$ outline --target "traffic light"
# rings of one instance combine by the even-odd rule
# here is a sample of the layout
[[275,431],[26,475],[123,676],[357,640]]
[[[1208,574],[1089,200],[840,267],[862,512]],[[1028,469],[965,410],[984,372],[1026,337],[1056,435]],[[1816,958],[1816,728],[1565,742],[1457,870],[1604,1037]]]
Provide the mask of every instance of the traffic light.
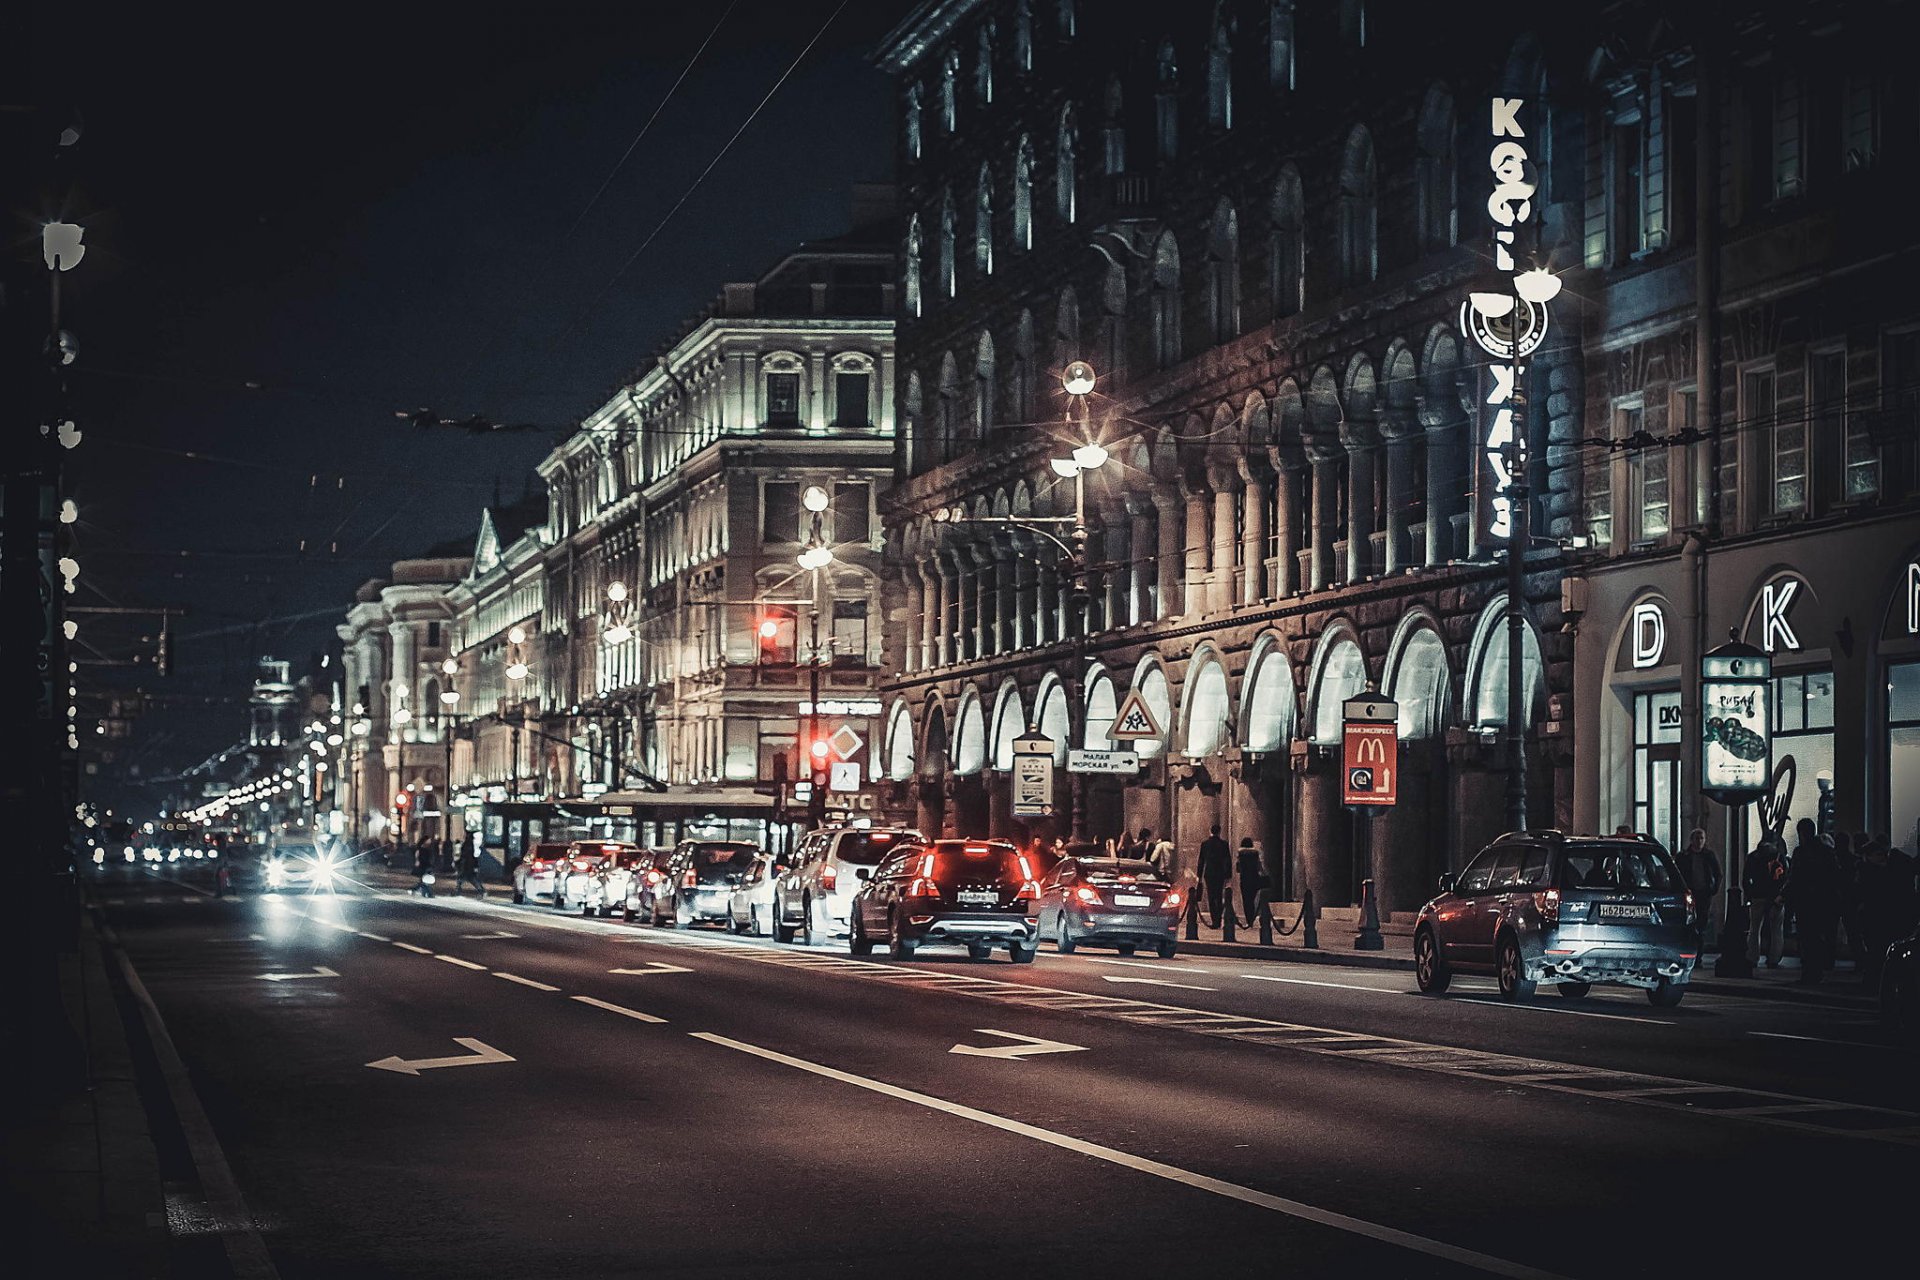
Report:
[[790,609],[769,609],[761,615],[756,627],[758,646],[758,660],[763,665],[792,665],[795,661],[795,617]]
[[826,741],[816,739],[809,744],[811,786],[808,801],[808,823],[810,828],[817,828],[824,825],[826,801],[829,784],[829,746]]

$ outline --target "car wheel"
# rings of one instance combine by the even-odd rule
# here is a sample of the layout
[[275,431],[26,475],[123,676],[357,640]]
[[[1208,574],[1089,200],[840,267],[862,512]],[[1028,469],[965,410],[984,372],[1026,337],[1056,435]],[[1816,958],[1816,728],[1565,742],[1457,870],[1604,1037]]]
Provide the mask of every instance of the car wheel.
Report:
[[1524,976],[1524,967],[1517,941],[1508,934],[1500,939],[1496,948],[1496,962],[1499,990],[1502,998],[1510,1002],[1515,1002],[1532,997],[1536,983]]
[[856,908],[851,915],[849,935],[849,950],[851,955],[862,956],[871,954],[874,944],[865,934],[859,910]]
[[630,924],[635,922],[637,918],[635,912],[632,907],[630,905],[622,907],[622,917],[624,922]]
[[814,912],[810,897],[803,899],[802,907],[802,922],[800,929],[803,945],[810,947],[815,945],[817,941],[817,933],[814,922]]
[[917,949],[917,940],[910,939],[905,936],[903,924],[897,914],[891,919],[888,951],[889,957],[898,960],[911,959]]
[[1578,999],[1586,997],[1591,989],[1591,983],[1582,981],[1575,982],[1564,982],[1557,985],[1558,994],[1567,999]]
[[1450,969],[1440,957],[1437,941],[1430,929],[1422,929],[1416,936],[1414,947],[1417,986],[1422,993],[1437,995],[1444,993],[1449,986],[1451,975]]
[[1055,937],[1056,949],[1061,954],[1072,954],[1076,949],[1077,943],[1070,935],[1063,911],[1057,918]]
[[1125,957],[1129,957],[1134,955],[1136,951],[1136,945],[1131,943],[1118,944],[1116,949],[1119,955]]
[[969,943],[967,947],[970,958],[975,961],[984,961],[990,959],[992,950],[991,945],[984,943]]
[[523,904],[525,900],[524,891],[517,886],[512,892],[511,900],[513,904]]
[[1157,954],[1162,959],[1173,959],[1177,952],[1177,945],[1175,941],[1168,939],[1157,942]]
[[690,910],[685,910],[680,900],[676,897],[673,913],[672,927],[679,929],[688,929],[692,927],[695,921]]
[[1673,982],[1665,978],[1660,978],[1656,986],[1647,989],[1647,997],[1654,1006],[1664,1008],[1671,1008],[1679,1005],[1684,995],[1686,984]]
[[785,923],[784,915],[777,900],[775,906],[775,916],[773,924],[773,935],[776,941],[783,944],[793,943],[797,931],[795,927]]
[[595,913],[595,908],[584,899],[581,904],[581,913],[583,917],[592,917]]
[[1022,943],[1014,942],[1009,946],[1010,960],[1015,964],[1028,964],[1034,961],[1038,946],[1033,942]]

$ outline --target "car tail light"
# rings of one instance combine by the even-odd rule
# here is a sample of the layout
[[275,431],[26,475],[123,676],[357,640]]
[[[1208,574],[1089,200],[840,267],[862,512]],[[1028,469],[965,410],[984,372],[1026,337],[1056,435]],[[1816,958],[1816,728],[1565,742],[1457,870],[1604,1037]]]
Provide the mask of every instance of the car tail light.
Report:
[[1539,911],[1544,922],[1550,925],[1558,923],[1560,917],[1561,897],[1559,889],[1550,889],[1539,895]]
[[828,892],[834,891],[837,881],[837,871],[831,863],[826,863],[822,868],[820,877],[822,889]]
[[662,874],[657,870],[649,870],[646,877],[649,884],[656,885],[662,882],[663,878]]
[[919,877],[930,878],[934,875],[935,856],[930,852],[923,857],[919,873]]
[[936,883],[930,878],[924,875],[915,878],[910,884],[905,895],[910,898],[919,897],[940,898],[940,891]]
[[1089,886],[1081,886],[1075,890],[1074,896],[1080,902],[1090,905],[1098,906],[1102,904],[1101,894],[1095,889]]
[[682,888],[692,889],[697,887],[698,881],[697,873],[693,869],[688,869],[684,874],[682,880]]
[[1695,897],[1690,890],[1682,894],[1685,907],[1685,923],[1692,926],[1696,921],[1696,904]]
[[1028,861],[1024,854],[1017,854],[1017,860],[1024,880],[1030,881],[1034,878],[1032,870]]
[[1184,900],[1182,892],[1176,889],[1168,892],[1162,903],[1163,908],[1171,909],[1180,907]]

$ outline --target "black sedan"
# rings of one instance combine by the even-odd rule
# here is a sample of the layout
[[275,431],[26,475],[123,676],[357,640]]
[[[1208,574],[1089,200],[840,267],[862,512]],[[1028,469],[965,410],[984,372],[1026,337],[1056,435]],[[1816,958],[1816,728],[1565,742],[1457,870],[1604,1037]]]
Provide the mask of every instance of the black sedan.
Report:
[[855,874],[865,882],[851,901],[850,949],[854,955],[870,954],[877,942],[885,942],[893,959],[909,959],[922,941],[952,941],[964,944],[974,959],[987,959],[996,946],[1006,946],[1014,963],[1031,963],[1036,951],[1039,888],[1030,859],[1006,841],[951,839],[904,847],[871,872],[861,867]]

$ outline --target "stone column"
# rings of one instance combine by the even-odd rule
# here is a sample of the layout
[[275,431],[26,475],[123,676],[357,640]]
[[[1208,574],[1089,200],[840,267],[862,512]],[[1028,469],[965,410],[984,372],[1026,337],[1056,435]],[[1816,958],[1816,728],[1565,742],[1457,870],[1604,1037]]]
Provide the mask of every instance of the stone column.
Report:
[[1049,645],[1061,637],[1059,606],[1060,596],[1059,574],[1052,557],[1042,548],[1040,554],[1041,558],[1036,568],[1036,591],[1035,610],[1038,629],[1036,643]]
[[1268,535],[1266,503],[1267,491],[1266,476],[1257,459],[1242,456],[1237,463],[1243,484],[1242,499],[1245,511],[1242,550],[1244,577],[1240,598],[1243,605],[1257,605],[1267,598],[1265,564]]
[[920,639],[921,670],[932,668],[939,661],[938,648],[938,611],[941,606],[938,560],[930,556],[921,565],[920,617],[917,621]]
[[1392,576],[1415,562],[1409,540],[1410,515],[1415,496],[1413,492],[1415,451],[1419,447],[1420,427],[1412,408],[1387,406],[1380,410],[1380,424],[1385,439],[1387,471],[1385,525],[1386,539],[1384,572]]
[[1208,596],[1210,611],[1227,612],[1234,607],[1234,565],[1238,534],[1238,474],[1229,467],[1217,466],[1209,469],[1209,482],[1213,491],[1212,573]]
[[978,658],[990,655],[994,636],[993,615],[997,597],[993,581],[994,569],[990,543],[983,538],[968,543],[966,550],[973,568],[972,587],[975,605],[971,657]]
[[1336,472],[1333,458],[1317,451],[1312,457],[1312,536],[1309,591],[1323,591],[1330,585],[1333,565],[1333,544],[1337,539],[1337,496],[1334,491]]
[[1132,575],[1128,562],[1131,558],[1131,522],[1122,511],[1116,511],[1104,516],[1100,536],[1101,558],[1109,566],[1102,576],[1105,593],[1104,623],[1108,629],[1124,627],[1131,621],[1129,605],[1131,595]]
[[936,550],[933,555],[936,596],[936,609],[933,623],[935,630],[935,665],[943,667],[956,660],[949,614],[953,606],[957,584],[945,550]]
[[1192,489],[1185,494],[1185,587],[1183,612],[1190,617],[1205,613],[1207,607],[1208,495],[1203,489]]
[[1155,486],[1154,496],[1158,514],[1156,553],[1159,602],[1157,615],[1160,619],[1179,615],[1183,605],[1182,584],[1183,510],[1177,490],[1174,486]]
[[1269,447],[1268,456],[1276,488],[1275,523],[1276,560],[1275,576],[1269,587],[1272,599],[1285,599],[1295,591],[1296,561],[1295,533],[1299,516],[1296,507],[1295,465],[1283,460],[1282,452],[1277,447]]
[[1014,621],[1014,647],[1023,650],[1039,643],[1038,634],[1036,579],[1036,568],[1031,547],[1032,537],[1016,529],[1010,535],[1010,550],[1015,588]]
[[1359,438],[1349,447],[1349,474],[1346,581],[1357,582],[1371,570],[1371,535],[1374,525],[1373,475],[1374,471],[1374,449],[1369,441]]
[[1154,584],[1154,563],[1151,555],[1154,533],[1154,505],[1148,494],[1128,494],[1124,499],[1129,519],[1129,605],[1127,619],[1128,623],[1138,623],[1150,620],[1154,615],[1151,607]]
[[998,593],[996,603],[996,652],[1010,652],[1020,647],[1017,584],[1018,549],[1007,532],[995,534],[991,542]]

